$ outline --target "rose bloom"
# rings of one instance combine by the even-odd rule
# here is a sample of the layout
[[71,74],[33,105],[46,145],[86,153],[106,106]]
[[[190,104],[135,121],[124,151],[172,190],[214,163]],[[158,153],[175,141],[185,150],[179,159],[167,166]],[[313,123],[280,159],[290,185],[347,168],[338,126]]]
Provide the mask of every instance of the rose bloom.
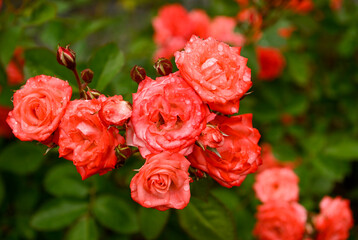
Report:
[[280,76],[285,66],[285,60],[283,56],[279,50],[275,48],[269,47],[257,47],[256,52],[258,60],[259,65],[259,69],[258,78],[262,79],[263,80],[272,80]]
[[14,52],[13,56],[6,68],[7,80],[8,84],[11,85],[16,85],[22,83],[24,80],[24,74],[23,70],[25,62],[23,55],[23,48],[19,47],[17,47]]
[[207,147],[216,148],[222,146],[224,143],[224,137],[220,130],[217,126],[215,126],[208,124],[204,130],[201,133],[199,137],[198,142],[204,147],[209,146]]
[[176,51],[180,50],[184,47],[187,40],[183,38],[179,37],[174,37],[165,43],[167,44],[159,45],[159,46],[154,55],[154,60],[156,60],[160,58],[165,58],[170,59]]
[[182,209],[189,203],[190,197],[190,190],[188,169],[190,165],[189,161],[181,154],[175,153],[162,152],[156,155],[149,155],[145,163],[136,175],[132,178],[130,186],[132,199],[147,208],[154,208],[163,211],[169,209],[169,208]]
[[210,114],[209,110],[192,88],[176,73],[153,80],[148,77],[139,84],[137,93],[133,94],[133,109],[132,116],[127,129],[127,144],[133,146],[138,147],[142,156],[145,157],[151,153],[159,153],[164,151],[173,152],[178,152],[184,155],[188,155],[192,152],[193,146],[199,135],[205,128],[207,123],[214,114]]
[[8,114],[11,110],[11,108],[3,106],[0,106],[0,137],[6,137],[8,138],[12,136],[11,128],[9,126],[6,122],[6,117],[7,119]]
[[7,122],[12,129],[14,135],[22,141],[30,141],[35,140],[40,141],[44,141],[54,133],[58,126],[64,114],[71,97],[72,89],[67,82],[54,77],[44,75],[40,75],[35,77],[28,79],[25,85],[14,93],[13,98],[14,109],[8,114]]
[[249,90],[252,85],[251,78],[251,71],[246,65],[247,59],[240,55],[240,48],[235,48],[211,38],[203,40],[194,35],[185,47],[185,51],[175,52],[175,61],[182,76],[189,85],[195,90],[205,103],[209,104],[211,109],[226,114],[230,114],[237,113],[239,109],[239,99]]
[[257,220],[254,230],[254,234],[258,239],[263,240],[302,240],[305,230],[305,225],[307,218],[307,213],[304,207],[299,204],[295,202],[275,201],[271,201],[263,204],[258,207],[258,211],[256,216]]
[[232,44],[235,46],[243,46],[245,41],[245,37],[243,35],[234,32],[236,25],[236,21],[234,18],[223,16],[219,16],[214,18],[210,26],[210,36],[214,38],[219,41],[221,41]]
[[102,106],[100,111],[99,113],[101,118],[104,123],[108,125],[121,126],[131,117],[132,112],[132,108],[129,103],[129,102],[123,100],[123,97],[120,95],[115,95],[117,96],[110,97],[102,102]]
[[349,200],[344,199],[340,197],[333,198],[326,196],[321,200],[320,205],[320,213],[312,219],[315,227],[317,231],[317,240],[341,240],[348,239],[349,235],[349,231],[353,226],[353,218]]
[[279,28],[278,30],[278,34],[283,38],[288,39],[296,29],[295,27],[291,26],[287,27]]
[[244,114],[231,117],[230,118],[218,115],[210,124],[217,126],[223,134],[223,145],[216,148],[216,149],[220,156],[208,149],[204,151],[201,147],[195,146],[192,154],[188,156],[189,161],[191,162],[192,166],[207,173],[220,184],[225,187],[239,186],[246,177],[247,174],[255,172],[261,163],[260,151],[261,149],[257,144],[260,137],[258,130],[252,127],[252,114]]
[[236,1],[239,5],[241,7],[245,7],[249,4],[249,0],[236,0]]
[[58,141],[60,157],[73,161],[74,164],[81,175],[83,180],[97,173],[102,175],[114,168],[117,162],[117,159],[115,155],[115,147],[120,144],[124,144],[125,142],[124,138],[119,134],[116,128],[110,128],[103,123],[99,115],[99,111],[101,110],[102,99],[93,99],[91,100],[77,100],[71,101],[63,118],[59,127],[59,139]]
[[242,10],[237,14],[237,18],[239,22],[248,24],[252,27],[253,37],[252,35],[253,40],[257,41],[261,38],[262,34],[261,30],[262,22],[262,17],[254,7],[250,7]]
[[253,187],[255,191],[257,197],[261,202],[276,201],[274,200],[281,201],[298,201],[299,189],[298,185],[299,179],[295,173],[291,169],[287,168],[272,168],[264,171],[256,175],[256,181]]

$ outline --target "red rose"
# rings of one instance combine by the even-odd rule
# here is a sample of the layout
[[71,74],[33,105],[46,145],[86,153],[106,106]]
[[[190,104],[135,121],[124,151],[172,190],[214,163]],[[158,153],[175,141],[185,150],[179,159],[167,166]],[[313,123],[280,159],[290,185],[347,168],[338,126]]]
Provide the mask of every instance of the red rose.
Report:
[[330,0],[330,7],[333,11],[337,11],[341,9],[342,7],[342,5],[343,1],[341,0]]
[[299,179],[295,173],[291,169],[287,168],[272,168],[264,171],[256,175],[256,181],[253,187],[255,191],[257,198],[264,203],[270,201],[298,201],[299,189],[298,185]]
[[322,199],[320,203],[320,214],[313,218],[313,222],[315,227],[317,231],[317,240],[341,240],[348,239],[349,235],[349,231],[353,226],[353,218],[349,200],[343,199],[340,197],[332,198],[327,196]]
[[72,161],[81,175],[83,180],[97,173],[103,175],[115,167],[117,160],[115,153],[115,147],[120,144],[124,144],[125,140],[118,132],[116,128],[110,128],[102,122],[99,113],[101,109],[102,100],[98,99],[91,100],[77,100],[71,101],[63,118],[59,127],[59,138],[58,143],[60,156]]
[[101,118],[105,124],[110,125],[120,126],[124,124],[131,116],[132,112],[132,108],[129,103],[129,102],[123,100],[122,96],[118,95],[115,96],[111,97],[110,97],[103,102],[102,105],[101,109],[99,113]]
[[280,51],[277,49],[269,47],[258,47],[256,52],[260,69],[259,70],[258,77],[263,80],[272,80],[280,76],[282,72],[285,65],[285,60]]
[[184,155],[190,154],[194,144],[201,132],[205,129],[208,120],[209,111],[195,92],[177,73],[158,78],[154,81],[148,77],[139,84],[137,93],[133,94],[133,109],[132,116],[127,129],[127,144],[138,147],[143,157],[151,153],[159,153],[164,151],[173,152],[178,152]]
[[56,130],[64,114],[71,97],[72,89],[67,82],[50,76],[41,75],[28,79],[25,85],[14,93],[13,99],[14,109],[8,114],[7,122],[12,129],[15,136],[23,141],[32,141],[30,140],[45,141]]
[[216,148],[222,146],[224,143],[224,137],[220,131],[217,126],[212,125],[208,124],[204,130],[202,132],[199,137],[198,141],[201,145],[205,147],[207,146],[212,148]]
[[235,19],[231,17],[221,16],[219,16],[214,18],[210,26],[210,36],[216,39],[216,40],[232,44],[236,46],[243,46],[245,41],[245,37],[241,34],[237,33],[234,32],[236,25],[237,24]]
[[130,186],[132,199],[147,208],[155,208],[162,211],[169,209],[169,208],[182,209],[187,205],[190,199],[190,190],[188,169],[190,165],[189,161],[181,154],[175,153],[162,152],[162,153],[155,155],[150,155],[139,171],[132,179]]
[[9,85],[16,85],[22,83],[24,80],[24,74],[23,70],[25,62],[23,55],[23,50],[21,47],[17,47],[14,52],[13,56],[6,68],[7,80],[9,81],[7,81]]
[[257,144],[260,137],[258,130],[252,127],[252,114],[246,114],[230,117],[218,116],[209,124],[217,125],[220,131],[224,133],[224,144],[216,149],[221,157],[212,151],[208,150],[204,151],[201,147],[195,146],[192,154],[188,156],[189,161],[191,162],[192,166],[207,173],[223,186],[228,187],[239,186],[245,178],[247,174],[255,172],[261,163],[260,152],[261,148]]
[[211,38],[203,40],[194,35],[185,47],[185,51],[175,53],[175,60],[182,76],[189,85],[194,88],[205,103],[208,103],[211,109],[227,114],[237,113],[239,108],[239,100],[248,90],[252,86],[251,77],[251,70],[246,67],[247,59],[241,56],[239,48],[235,48]]
[[256,216],[257,220],[253,233],[261,240],[302,240],[305,229],[305,225],[307,218],[307,213],[303,206],[295,202],[275,201],[271,201],[263,204],[258,207],[258,211]]

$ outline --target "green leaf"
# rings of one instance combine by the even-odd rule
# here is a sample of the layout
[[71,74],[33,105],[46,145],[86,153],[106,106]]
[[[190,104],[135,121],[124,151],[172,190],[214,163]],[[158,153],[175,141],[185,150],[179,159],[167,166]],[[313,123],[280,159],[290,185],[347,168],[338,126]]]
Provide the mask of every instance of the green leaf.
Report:
[[78,217],[84,214],[87,210],[87,203],[70,201],[62,199],[55,199],[55,200],[48,202],[42,206],[40,210],[36,212],[32,218],[30,223],[32,227],[38,230],[45,231],[59,230],[69,225],[75,221]]
[[47,174],[44,181],[44,185],[46,190],[50,193],[56,196],[61,197],[70,197],[83,198],[87,196],[89,191],[88,187],[85,182],[82,181],[80,174],[77,173],[75,166],[71,162],[67,162],[62,164],[54,166]]
[[[34,48],[32,49],[28,49],[25,53],[25,72],[31,77],[42,74],[57,77],[63,80],[67,80],[73,86],[78,86],[72,73],[72,72],[65,67],[61,65],[57,62],[55,53],[45,48]],[[77,88],[73,88],[74,92]]]
[[134,209],[127,203],[123,199],[113,196],[106,195],[108,196],[101,196],[94,201],[94,206],[93,210],[96,218],[102,225],[116,232],[126,234],[130,234],[138,232],[139,228],[138,221]]
[[157,239],[157,238],[163,230],[168,220],[168,219],[170,212],[169,210],[165,211],[159,211],[155,209],[147,208],[142,207],[141,209],[140,207],[139,218],[140,230],[145,239],[149,240],[153,239]]
[[306,57],[303,55],[291,54],[287,56],[288,68],[289,71],[294,81],[300,86],[304,86],[308,83],[310,72],[308,61]]
[[46,22],[56,17],[57,11],[56,5],[54,3],[46,2],[38,2],[40,3],[34,5],[32,9],[29,9],[29,17],[25,19],[23,19],[25,25],[38,25]]
[[8,64],[12,57],[17,44],[22,32],[21,28],[17,26],[11,26],[11,27],[4,29],[3,28],[0,32],[0,60],[3,64],[5,66]]
[[6,171],[21,175],[31,173],[37,170],[41,165],[43,161],[44,157],[44,150],[43,146],[30,142],[16,142],[4,148],[0,154],[0,169]]
[[326,156],[335,158],[340,160],[357,161],[358,161],[358,142],[357,140],[349,139],[341,139],[343,140],[332,143],[325,148],[324,153]]
[[83,218],[79,219],[79,220],[76,224],[72,226],[67,235],[65,239],[68,240],[95,240],[99,239],[99,235],[97,227],[93,218],[89,216],[84,216]]
[[118,48],[116,44],[112,43],[106,45],[98,50],[92,57],[90,63],[90,67],[94,72],[94,76],[93,80],[91,84],[94,88],[102,92],[110,82],[120,71],[124,63],[124,56],[122,52]]
[[213,197],[209,197],[207,201],[203,201],[196,198],[192,197],[187,207],[180,211],[178,211],[179,221],[182,228],[194,239],[203,240],[201,239],[212,240],[228,240],[235,239],[236,235],[233,221],[230,214],[223,206],[220,202]]

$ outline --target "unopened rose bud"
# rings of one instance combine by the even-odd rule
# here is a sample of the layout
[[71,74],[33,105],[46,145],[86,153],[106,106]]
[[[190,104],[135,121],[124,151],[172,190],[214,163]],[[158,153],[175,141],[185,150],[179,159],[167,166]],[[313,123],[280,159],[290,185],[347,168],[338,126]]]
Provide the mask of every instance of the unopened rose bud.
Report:
[[123,166],[124,165],[126,160],[131,156],[132,152],[130,148],[126,145],[125,144],[121,145],[120,143],[115,149],[115,154],[117,158],[117,163],[115,167],[115,168],[119,168]]
[[159,58],[155,64],[153,66],[156,70],[159,75],[165,76],[170,74],[171,72],[172,74],[173,66],[171,62],[171,61],[165,58]]
[[92,81],[94,73],[93,72],[91,69],[86,69],[81,72],[81,77],[83,81],[89,84]]
[[137,65],[136,65],[131,69],[130,73],[131,79],[139,84],[142,81],[146,78],[146,72],[144,68]]
[[68,45],[64,48],[58,45],[57,55],[57,59],[58,63],[66,67],[71,70],[74,70],[76,66],[76,62],[75,57],[76,56],[75,52],[71,49],[70,50],[69,45]]
[[198,141],[201,145],[206,147],[207,146],[211,148],[216,148],[222,146],[223,144],[224,137],[220,130],[219,130],[217,126],[212,126],[214,125],[207,124],[206,128],[203,130],[199,137]]

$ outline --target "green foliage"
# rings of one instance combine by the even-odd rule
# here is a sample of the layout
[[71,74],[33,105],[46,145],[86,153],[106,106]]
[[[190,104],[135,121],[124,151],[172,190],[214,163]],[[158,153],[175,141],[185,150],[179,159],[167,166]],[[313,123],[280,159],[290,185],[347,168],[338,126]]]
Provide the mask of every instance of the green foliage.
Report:
[[163,230],[167,223],[170,212],[171,211],[159,211],[155,209],[145,208],[140,208],[139,215],[139,221],[140,231],[145,238],[145,239],[149,240],[153,239],[157,239],[160,234]]
[[95,222],[94,219],[88,216],[83,216],[85,217],[80,218],[77,223],[72,226],[67,234],[66,238],[64,239],[69,240],[95,240],[99,239],[99,235],[97,227]]

